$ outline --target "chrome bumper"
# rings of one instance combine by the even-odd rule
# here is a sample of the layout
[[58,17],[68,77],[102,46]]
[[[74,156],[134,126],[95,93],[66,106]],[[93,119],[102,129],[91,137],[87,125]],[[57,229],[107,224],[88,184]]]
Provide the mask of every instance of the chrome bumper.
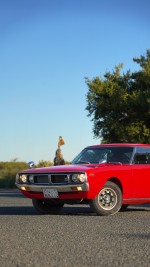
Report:
[[77,192],[81,191],[81,192],[83,191],[84,192],[89,190],[89,185],[88,183],[72,185],[56,185],[54,186],[45,184],[41,185],[42,184],[38,185],[32,184],[33,185],[25,184],[20,184],[16,183],[16,186],[21,190],[33,192],[36,192],[43,193],[43,189],[55,189],[59,192],[57,193],[69,192],[67,193],[72,192]]

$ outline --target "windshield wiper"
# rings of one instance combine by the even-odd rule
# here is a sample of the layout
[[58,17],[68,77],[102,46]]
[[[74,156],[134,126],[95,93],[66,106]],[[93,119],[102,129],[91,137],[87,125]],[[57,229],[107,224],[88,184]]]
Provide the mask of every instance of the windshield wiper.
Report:
[[75,164],[90,164],[90,162],[86,161],[79,161]]
[[122,165],[122,163],[120,162],[106,162],[109,164],[117,164]]

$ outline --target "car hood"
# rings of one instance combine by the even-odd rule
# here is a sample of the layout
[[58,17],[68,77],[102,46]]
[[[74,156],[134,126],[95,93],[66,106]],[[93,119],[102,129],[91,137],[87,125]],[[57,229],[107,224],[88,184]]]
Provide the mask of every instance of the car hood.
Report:
[[66,165],[52,166],[48,167],[36,168],[29,169],[22,171],[25,173],[41,173],[58,172],[68,172],[81,171],[85,171],[90,168],[94,168],[95,166],[96,165],[89,164],[87,165]]
[[71,165],[73,164],[67,165],[52,166],[48,167],[36,168],[29,169],[22,171],[25,173],[46,173],[53,172],[51,173],[60,172],[73,172],[77,171],[80,172],[84,172],[90,169],[97,168],[101,168],[108,167],[116,165],[120,165],[121,164],[105,163],[103,164],[86,164],[78,165],[80,164]]

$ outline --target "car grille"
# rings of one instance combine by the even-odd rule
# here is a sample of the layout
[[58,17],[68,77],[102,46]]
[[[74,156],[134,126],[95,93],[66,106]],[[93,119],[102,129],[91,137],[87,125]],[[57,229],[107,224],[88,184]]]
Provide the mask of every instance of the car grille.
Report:
[[36,184],[41,183],[49,183],[48,175],[38,175],[34,176],[34,183],[38,183]]
[[68,184],[69,182],[69,175],[65,174],[47,174],[43,175],[39,174],[37,175],[33,175],[34,177],[34,183],[37,184]]
[[58,175],[51,175],[51,183],[62,183],[60,184],[64,183],[62,184],[67,183],[68,183],[68,176],[66,175],[60,175],[56,174]]

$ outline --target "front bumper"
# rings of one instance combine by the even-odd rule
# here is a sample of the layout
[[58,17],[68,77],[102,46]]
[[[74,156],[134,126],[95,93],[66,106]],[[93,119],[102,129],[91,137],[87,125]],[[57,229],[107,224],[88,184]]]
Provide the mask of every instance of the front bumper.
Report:
[[33,185],[16,183],[16,185],[26,197],[33,199],[34,198],[38,199],[42,199],[47,198],[44,196],[43,189],[54,189],[58,191],[58,195],[57,199],[67,200],[84,199],[88,199],[89,188],[89,184],[87,183],[72,185],[54,185],[56,186],[48,185],[43,185],[45,184],[37,185]]
[[87,183],[72,185],[58,185],[52,186],[54,185],[49,185],[39,184],[41,185],[26,184],[16,183],[16,185],[20,190],[25,191],[39,193],[43,193],[43,189],[55,189],[59,192],[57,193],[69,193],[74,192],[72,193],[79,192],[85,192],[89,190],[89,184]]

